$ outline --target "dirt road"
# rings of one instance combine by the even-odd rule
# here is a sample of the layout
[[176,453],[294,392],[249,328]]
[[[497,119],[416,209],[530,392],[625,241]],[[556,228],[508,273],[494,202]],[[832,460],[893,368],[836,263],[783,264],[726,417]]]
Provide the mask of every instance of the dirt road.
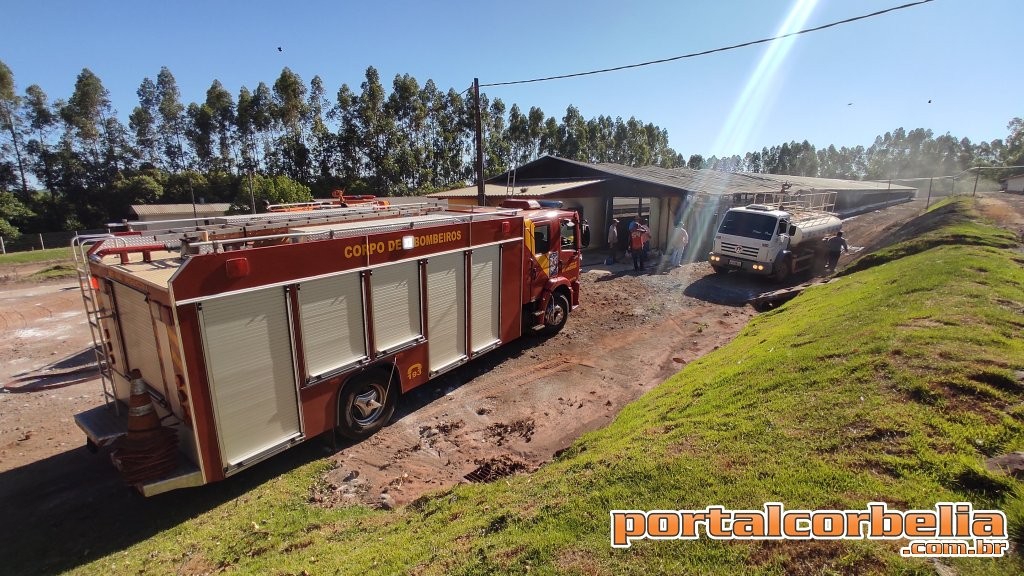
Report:
[[[26,384],[9,381],[24,372],[49,367],[68,368],[89,360],[89,335],[76,284],[0,284],[0,383],[9,385],[0,395],[0,505],[6,520],[0,524],[0,541],[21,552],[5,567],[14,572],[53,572],[113,552],[239,495],[271,477],[312,459],[331,457],[337,462],[324,490],[315,495],[324,505],[379,504],[384,493],[389,504],[401,505],[425,493],[465,481],[467,475],[480,481],[493,474],[534,469],[586,431],[605,425],[627,404],[691,361],[732,339],[756,312],[742,302],[771,285],[740,276],[714,276],[706,263],[691,264],[668,271],[634,275],[624,262],[613,266],[596,265],[602,256],[589,253],[582,280],[583,305],[572,314],[564,331],[551,339],[526,338],[495,351],[404,397],[392,425],[360,444],[341,444],[333,454],[327,441],[313,440],[221,483],[144,500],[122,486],[105,455],[90,455],[72,419],[75,413],[100,403],[99,381],[10,392]],[[922,210],[923,200],[850,219],[844,225],[852,246],[866,246]],[[1024,207],[1010,208],[1019,217]]]

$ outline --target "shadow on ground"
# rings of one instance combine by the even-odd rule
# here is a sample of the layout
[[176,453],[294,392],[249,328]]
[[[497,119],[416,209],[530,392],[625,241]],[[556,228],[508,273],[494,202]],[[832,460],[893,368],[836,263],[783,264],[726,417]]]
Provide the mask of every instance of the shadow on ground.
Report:
[[805,282],[814,278],[813,274],[805,273],[792,276],[784,282],[777,282],[761,277],[737,273],[724,273],[722,274],[712,274],[699,278],[687,286],[683,291],[686,296],[717,304],[736,306],[743,306],[756,297],[766,293],[793,287]]
[[5,554],[3,572],[10,574],[51,574],[66,571],[128,547],[247,492],[274,477],[329,454],[322,441],[313,440],[264,462],[225,481],[201,487],[177,491],[146,499],[123,484],[104,452],[92,454],[83,446],[0,474],[0,510],[4,510],[0,530],[0,539],[8,550],[16,553]]
[[[84,446],[61,453],[0,474],[0,509],[4,513],[0,525],[0,540],[8,550],[19,551],[5,556],[3,572],[11,574],[49,574],[63,572],[124,549],[242,495],[275,477],[353,444],[339,439],[335,445],[327,434],[286,451],[224,481],[201,487],[179,490],[146,499],[123,484],[109,460],[109,451],[92,454]],[[411,392],[400,402],[394,421],[403,418],[537,344],[538,337],[527,336],[498,349]],[[58,363],[65,366],[76,365],[77,356]]]

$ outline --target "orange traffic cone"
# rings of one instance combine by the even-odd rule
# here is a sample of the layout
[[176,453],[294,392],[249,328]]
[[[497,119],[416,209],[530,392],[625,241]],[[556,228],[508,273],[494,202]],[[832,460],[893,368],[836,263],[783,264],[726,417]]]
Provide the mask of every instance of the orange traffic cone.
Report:
[[178,461],[176,432],[172,429],[160,425],[160,421],[146,388],[146,384],[138,370],[132,370],[129,374],[131,378],[131,394],[129,400],[127,434],[119,438],[110,457],[128,484],[138,484],[157,479],[173,471],[177,466]]
[[130,371],[131,383],[131,394],[129,399],[128,418],[128,424],[127,428],[129,434],[151,432],[160,428],[160,421],[146,388],[145,382],[142,378],[138,369]]

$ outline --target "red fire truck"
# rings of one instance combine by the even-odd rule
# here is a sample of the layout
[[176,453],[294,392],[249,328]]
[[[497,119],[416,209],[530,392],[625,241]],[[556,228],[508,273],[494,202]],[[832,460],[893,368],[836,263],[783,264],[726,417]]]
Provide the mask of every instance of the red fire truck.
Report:
[[127,481],[146,495],[222,480],[302,441],[334,431],[353,440],[367,437],[388,423],[400,395],[528,332],[558,332],[579,302],[580,255],[587,235],[576,212],[540,208],[536,202],[518,200],[497,207],[450,208],[434,203],[364,206],[201,219],[184,228],[135,230],[75,239],[83,297],[95,341],[106,403],[74,417],[92,449],[110,445],[112,459]]

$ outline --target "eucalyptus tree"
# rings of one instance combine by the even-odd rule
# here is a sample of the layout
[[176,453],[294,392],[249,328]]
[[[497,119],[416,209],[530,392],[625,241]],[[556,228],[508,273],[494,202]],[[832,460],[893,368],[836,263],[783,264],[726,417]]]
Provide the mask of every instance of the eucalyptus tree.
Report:
[[237,104],[237,112],[234,119],[235,139],[239,146],[241,157],[240,168],[250,175],[257,169],[258,163],[255,129],[253,118],[253,95],[246,86],[240,88]]
[[4,62],[0,61],[0,128],[10,140],[10,145],[14,153],[19,174],[21,187],[24,194],[28,195],[28,184],[25,167],[26,163],[23,147],[24,130],[25,130],[21,116],[22,99],[17,94],[15,90],[14,76],[10,69]]
[[500,98],[496,98],[488,106],[486,97],[482,96],[483,109],[487,111],[482,116],[485,141],[485,166],[484,171],[485,177],[495,176],[511,168],[510,164],[512,159],[511,147],[505,138],[506,134],[505,125],[505,104]]
[[73,93],[60,110],[60,115],[66,126],[71,141],[77,143],[82,151],[88,153],[94,162],[98,162],[101,157],[100,145],[103,133],[107,126],[106,119],[113,115],[109,94],[99,78],[88,69],[83,69],[77,78]]
[[281,170],[297,181],[309,180],[310,153],[304,139],[304,127],[308,112],[306,100],[306,87],[300,77],[285,66],[273,87],[273,99],[270,111],[274,121],[282,130],[283,136],[275,139],[277,145],[273,148],[280,153]]
[[571,105],[567,107],[566,112],[559,127],[559,155],[572,160],[587,161],[589,156],[586,122],[578,108]]
[[590,161],[601,163],[613,161],[615,149],[615,122],[608,116],[600,115],[587,121],[587,130],[590,154],[589,155]]
[[182,140],[185,132],[185,107],[180,100],[180,92],[175,79],[173,75],[167,67],[162,67],[157,77],[156,85],[157,108],[159,119],[157,131],[167,167],[176,171],[181,171],[188,165],[187,157]]
[[613,126],[613,142],[610,153],[610,161],[614,163],[623,164],[628,164],[630,161],[630,155],[629,134],[625,123],[621,117],[616,117]]
[[307,103],[311,157],[310,161],[314,179],[319,185],[333,187],[336,179],[334,168],[337,162],[337,151],[336,138],[327,125],[327,120],[330,116],[331,106],[327,98],[322,79],[315,75],[311,81]]
[[26,147],[30,156],[35,157],[34,170],[37,179],[48,188],[52,185],[50,168],[51,156],[50,144],[51,132],[60,119],[54,108],[48,103],[47,95],[40,86],[33,84],[27,88],[24,100],[25,117],[33,131],[33,138],[29,140]]
[[75,209],[64,218],[62,229],[73,229],[83,225],[91,227],[103,224],[107,219],[105,207],[108,199],[104,197],[119,169],[119,161],[123,156],[119,148],[123,147],[123,128],[114,116],[108,92],[98,77],[88,69],[84,69],[77,77],[73,94],[60,108],[60,115],[66,129],[56,155],[54,186],[50,192],[66,199]]
[[274,108],[273,95],[270,88],[263,82],[259,82],[249,102],[249,115],[254,137],[259,142],[258,146],[259,150],[258,156],[262,161],[264,172],[269,173],[278,165],[278,156],[273,148]]
[[378,71],[371,66],[367,68],[364,81],[361,85],[361,93],[355,103],[355,117],[358,129],[360,147],[365,157],[365,162],[362,168],[363,175],[372,190],[381,195],[389,195],[394,182],[390,178],[396,171],[394,160],[389,148],[395,137],[395,124],[385,109],[386,98],[384,89],[380,82]]
[[417,189],[427,180],[424,148],[427,109],[420,97],[420,87],[415,78],[408,74],[395,75],[392,85],[392,90],[384,106],[384,112],[395,126],[391,136],[390,153],[395,170],[388,178],[401,194]]
[[561,154],[561,139],[559,123],[556,118],[552,116],[545,119],[539,140],[539,149],[541,155],[549,155],[556,156]]
[[428,79],[417,95],[418,105],[422,111],[423,116],[418,145],[422,164],[421,173],[421,182],[417,189],[425,192],[438,188],[439,175],[442,169],[441,163],[442,159],[438,157],[436,144],[439,137],[440,124],[438,120],[438,111],[443,110],[444,100],[444,95],[437,87],[432,79]]
[[212,110],[204,104],[190,103],[187,108],[186,114],[187,120],[184,124],[184,133],[186,138],[195,154],[198,170],[208,172],[213,169],[212,164],[214,156],[213,147],[214,120]]
[[337,93],[335,103],[328,116],[338,124],[335,142],[337,147],[338,169],[337,176],[344,188],[353,191],[363,174],[362,168],[365,158],[362,146],[362,141],[358,111],[358,97],[347,84],[342,84]]
[[[447,93],[436,91],[429,91],[428,121],[431,127],[428,136],[426,156],[430,159],[431,171],[428,183],[431,188],[442,188],[452,184],[466,180],[469,176],[468,165],[469,145],[472,122],[466,102],[462,95],[450,88]],[[432,82],[428,82],[428,86],[433,86]]]
[[233,165],[233,141],[232,128],[235,122],[235,104],[230,92],[226,90],[219,80],[215,79],[207,91],[204,106],[209,110],[212,135],[216,137],[216,144],[215,149],[216,155],[214,169],[218,171],[229,172]]
[[156,84],[148,77],[143,79],[136,93],[139,99],[139,106],[135,107],[129,117],[129,126],[134,134],[136,146],[141,160],[154,166],[159,164],[160,158],[158,136],[156,126],[159,98]]
[[511,162],[513,166],[518,166],[528,161],[529,149],[529,132],[528,119],[522,112],[517,104],[513,104],[509,110],[507,127],[504,137],[511,151]]
[[651,164],[651,150],[647,138],[647,134],[643,124],[634,117],[631,116],[626,122],[627,144],[627,164],[631,166],[644,166]]

